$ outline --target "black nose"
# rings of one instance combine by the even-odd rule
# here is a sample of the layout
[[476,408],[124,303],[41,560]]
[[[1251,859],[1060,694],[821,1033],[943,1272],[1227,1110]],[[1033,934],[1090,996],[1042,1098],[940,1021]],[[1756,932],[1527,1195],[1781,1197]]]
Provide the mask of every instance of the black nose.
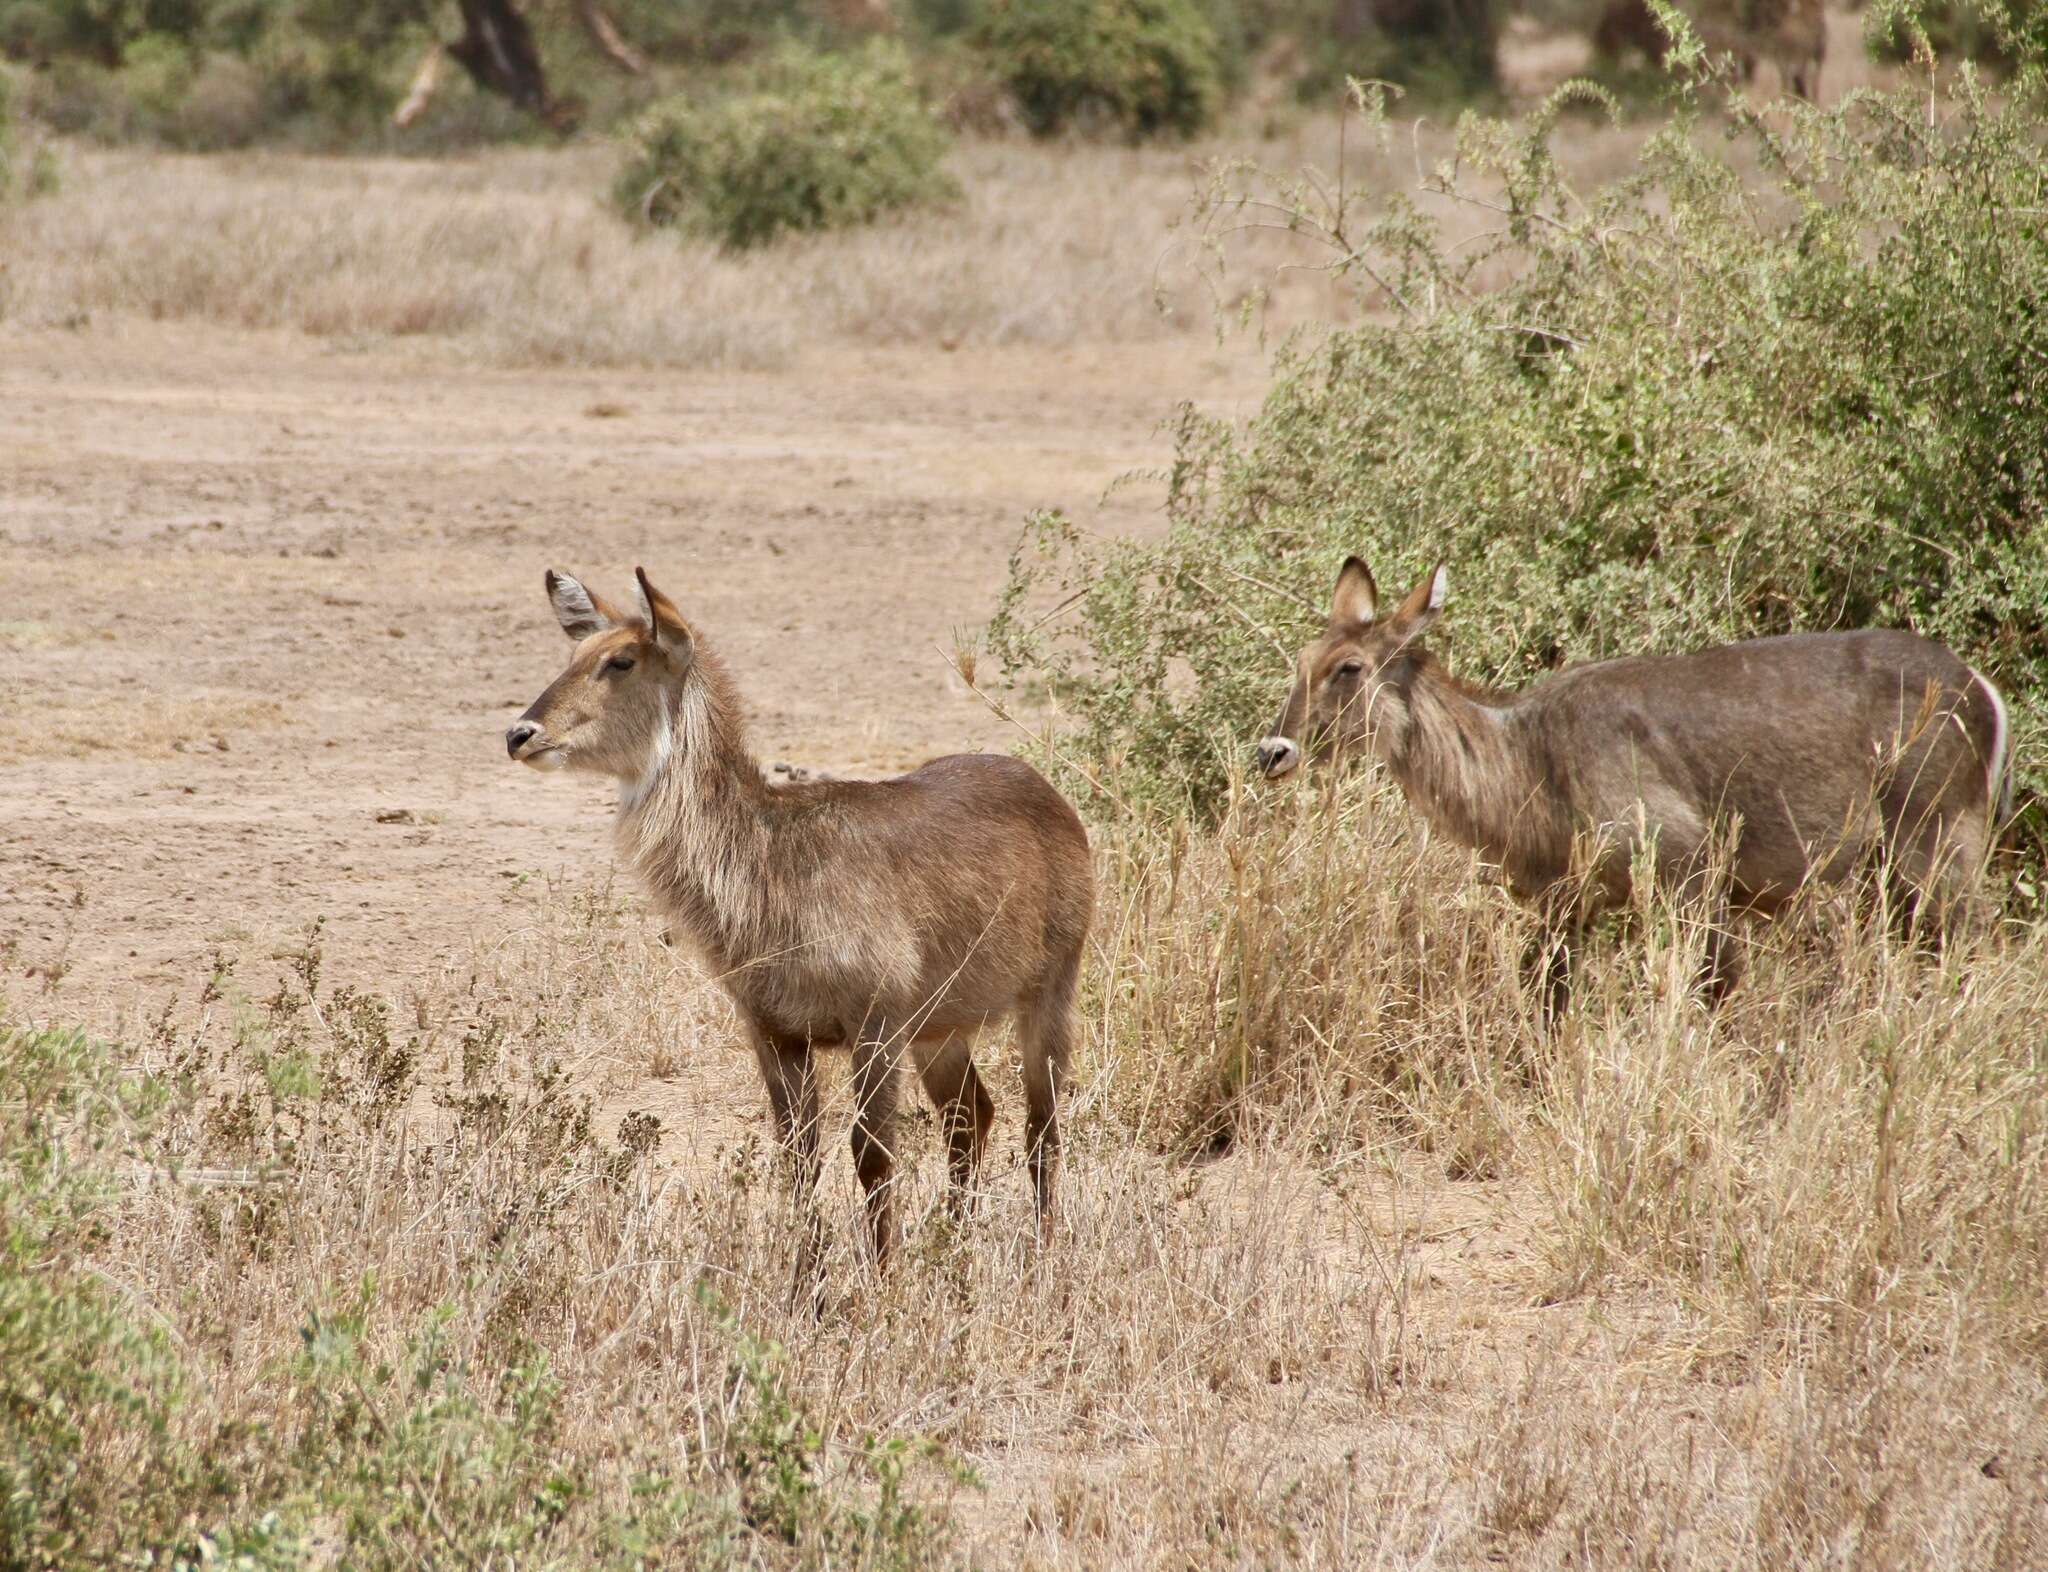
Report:
[[512,725],[506,732],[506,744],[509,758],[517,759],[521,748],[541,730],[536,723],[523,720]]
[[1269,778],[1290,773],[1299,762],[1300,752],[1298,744],[1289,738],[1277,735],[1262,740],[1257,746],[1255,755],[1260,772]]

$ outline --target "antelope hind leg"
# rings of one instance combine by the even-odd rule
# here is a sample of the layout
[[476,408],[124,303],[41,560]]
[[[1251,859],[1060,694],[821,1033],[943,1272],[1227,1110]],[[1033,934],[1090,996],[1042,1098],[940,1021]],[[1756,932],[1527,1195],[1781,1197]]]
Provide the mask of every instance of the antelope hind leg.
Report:
[[1054,1214],[1054,1194],[1060,1147],[1058,1100],[1067,1075],[1074,1033],[1074,1000],[1079,971],[1079,951],[1058,963],[1043,990],[1020,1011],[1018,1033],[1022,1050],[1026,1105],[1025,1146],[1032,1175],[1040,1244],[1050,1243]]
[[916,1039],[912,1046],[921,1081],[940,1116],[948,1151],[949,1209],[956,1218],[972,1210],[974,1180],[994,1118],[994,1106],[972,1062],[972,1038],[963,1032]]

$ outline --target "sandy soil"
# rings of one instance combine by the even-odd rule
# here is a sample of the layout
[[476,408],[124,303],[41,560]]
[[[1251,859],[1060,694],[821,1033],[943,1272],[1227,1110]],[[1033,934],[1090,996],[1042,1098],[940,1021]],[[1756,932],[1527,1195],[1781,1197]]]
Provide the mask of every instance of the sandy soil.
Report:
[[559,564],[620,592],[637,562],[707,628],[742,678],[762,757],[881,774],[947,751],[1006,745],[1006,729],[947,666],[956,635],[985,621],[1025,511],[1056,503],[1106,529],[1142,529],[1158,516],[1156,484],[1103,491],[1118,475],[1167,457],[1160,420],[1179,396],[1245,408],[1260,388],[1257,359],[1196,342],[1072,351],[814,352],[792,373],[510,372],[463,368],[391,347],[352,353],[296,337],[139,326],[111,332],[11,334],[0,353],[0,695],[0,938],[29,966],[69,966],[68,1011],[106,1017],[191,982],[214,945],[256,949],[324,915],[330,965],[400,988],[492,921],[508,883],[523,874],[599,877],[610,858],[606,788],[532,776],[505,763],[500,734],[557,670],[565,648],[540,592],[541,568]]

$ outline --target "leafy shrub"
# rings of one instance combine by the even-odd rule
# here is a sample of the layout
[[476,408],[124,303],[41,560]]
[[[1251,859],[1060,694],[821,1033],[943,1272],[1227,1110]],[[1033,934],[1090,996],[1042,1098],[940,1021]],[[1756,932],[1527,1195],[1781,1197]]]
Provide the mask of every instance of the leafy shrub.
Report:
[[1919,5],[1910,0],[1882,0],[1869,11],[1865,25],[1866,42],[1875,56],[1897,60],[1910,59],[1922,39],[1941,62],[1960,59],[2008,63],[2027,58],[2039,59],[2048,46],[2048,10],[2031,0],[1927,0]]
[[197,53],[183,40],[165,33],[150,33],[136,38],[126,47],[120,67],[120,82],[127,98],[147,116],[162,120],[173,113],[198,72]]
[[[2048,160],[2040,88],[1994,97],[1966,77],[1929,114],[1926,95],[1858,93],[1826,113],[1800,105],[1735,116],[1729,132],[1762,166],[1748,177],[1700,132],[1690,97],[1624,180],[1584,195],[1571,191],[1548,143],[1560,96],[1525,131],[1474,119],[1461,132],[1460,165],[1507,217],[1487,242],[1453,249],[1398,196],[1376,222],[1320,211],[1310,184],[1266,193],[1327,233],[1341,268],[1388,316],[1285,353],[1262,411],[1241,429],[1182,411],[1163,540],[1096,542],[1048,514],[1018,551],[993,643],[1012,667],[1043,667],[1080,723],[1083,753],[1115,762],[1121,795],[1216,800],[1228,766],[1277,709],[1291,656],[1318,621],[1344,554],[1364,554],[1391,592],[1447,560],[1453,601],[1442,639],[1453,666],[1472,677],[1520,684],[1556,660],[1672,649],[1804,628],[1907,625],[1946,642],[2003,687],[2014,715],[2022,790],[2048,786],[2038,743],[2048,716]],[[1036,632],[1043,587],[1074,595],[1073,622]],[[1241,193],[1218,191],[1221,218]]]
[[644,113],[630,134],[630,155],[614,186],[614,200],[628,219],[654,226],[679,226],[716,238],[733,250],[764,244],[787,231],[813,231],[867,223],[892,210],[949,199],[957,189],[939,166],[950,140],[918,97],[901,51],[878,43],[856,54],[826,55],[790,46],[750,79],[752,85],[722,99],[671,98]]
[[989,0],[976,33],[977,43],[1017,100],[1026,124],[1037,134],[1052,134],[1070,125],[1104,121],[1134,138],[1165,134],[1190,135],[1211,124],[1222,104],[1224,84],[1217,33],[1196,0]]

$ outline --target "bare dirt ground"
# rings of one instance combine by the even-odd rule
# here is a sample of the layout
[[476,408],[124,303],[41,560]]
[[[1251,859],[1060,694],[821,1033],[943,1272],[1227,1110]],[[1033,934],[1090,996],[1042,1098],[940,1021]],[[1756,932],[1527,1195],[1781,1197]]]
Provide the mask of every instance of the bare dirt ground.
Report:
[[1232,406],[1257,392],[1257,361],[1195,341],[1081,350],[819,351],[792,373],[469,370],[388,348],[347,353],[289,335],[130,325],[117,333],[13,334],[0,358],[0,402],[9,410],[0,496],[0,691],[0,934],[29,962],[91,976],[90,1013],[101,1019],[181,984],[217,945],[258,948],[322,915],[332,962],[400,986],[494,923],[521,874],[599,878],[610,857],[605,789],[532,776],[505,763],[501,731],[557,671],[564,647],[539,588],[542,567],[565,566],[616,589],[642,563],[728,653],[749,696],[762,757],[881,774],[943,752],[1005,746],[1008,729],[951,671],[946,655],[987,616],[1025,511],[1062,504],[1108,529],[1140,528],[1157,515],[1158,486],[1105,487],[1169,452],[1157,421],[1187,393]]

